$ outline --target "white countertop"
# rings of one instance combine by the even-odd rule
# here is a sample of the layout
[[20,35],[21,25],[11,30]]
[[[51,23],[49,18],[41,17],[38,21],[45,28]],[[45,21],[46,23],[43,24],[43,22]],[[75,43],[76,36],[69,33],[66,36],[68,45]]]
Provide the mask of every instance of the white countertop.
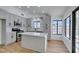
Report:
[[27,35],[36,36],[43,37],[47,37],[48,34],[47,33],[43,33],[35,32],[25,32],[21,33],[18,33],[22,35]]

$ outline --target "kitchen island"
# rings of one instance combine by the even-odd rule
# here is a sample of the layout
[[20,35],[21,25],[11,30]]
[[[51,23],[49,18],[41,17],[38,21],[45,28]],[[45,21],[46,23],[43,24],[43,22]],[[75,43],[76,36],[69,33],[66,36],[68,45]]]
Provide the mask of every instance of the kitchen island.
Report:
[[47,48],[47,38],[48,34],[47,33],[43,33],[31,32],[26,32],[22,33],[18,33],[22,35],[21,44],[22,47],[25,48],[31,49],[38,52],[43,52],[41,53],[46,52]]

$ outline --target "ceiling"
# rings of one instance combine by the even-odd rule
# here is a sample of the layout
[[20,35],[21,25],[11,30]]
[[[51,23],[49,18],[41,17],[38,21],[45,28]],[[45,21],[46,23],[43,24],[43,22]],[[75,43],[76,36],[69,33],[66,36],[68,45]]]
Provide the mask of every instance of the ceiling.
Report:
[[52,16],[63,16],[65,13],[71,6],[19,6],[18,8],[24,11],[24,12],[27,11],[33,14],[48,14]]
[[[63,17],[63,16],[66,12],[67,10],[68,12],[68,8],[69,9],[73,6],[0,6],[0,8],[14,14],[24,17],[29,18],[29,17],[33,17],[35,14],[35,16],[39,15],[46,14],[50,15],[54,17]],[[20,15],[23,14],[25,15]]]

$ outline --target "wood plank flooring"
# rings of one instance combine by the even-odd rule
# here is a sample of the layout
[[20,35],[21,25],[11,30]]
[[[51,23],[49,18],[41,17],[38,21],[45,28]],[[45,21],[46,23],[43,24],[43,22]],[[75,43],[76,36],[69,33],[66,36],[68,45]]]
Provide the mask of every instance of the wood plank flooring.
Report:
[[68,49],[65,47],[67,46],[65,46],[63,41],[57,41],[59,40],[55,41],[57,40],[50,41],[52,40],[48,41],[48,45],[47,52],[50,53],[69,53]]
[[[23,48],[21,47],[20,42],[16,42],[18,43],[14,43],[10,45],[0,47],[0,53],[37,53],[37,52],[29,49]],[[48,41],[48,43],[47,52],[45,53],[68,53],[68,51],[63,42],[61,41],[52,40]]]

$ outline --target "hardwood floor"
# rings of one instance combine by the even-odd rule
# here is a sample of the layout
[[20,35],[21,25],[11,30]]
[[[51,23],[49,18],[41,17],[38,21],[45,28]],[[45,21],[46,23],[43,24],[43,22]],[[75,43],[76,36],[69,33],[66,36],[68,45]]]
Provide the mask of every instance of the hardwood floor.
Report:
[[[0,53],[37,53],[37,52],[29,49],[23,48],[20,46],[20,42],[16,42],[18,43],[10,44],[12,45],[2,46],[0,48]],[[63,42],[61,41],[51,40],[49,41],[48,42],[47,53],[68,53],[68,51]]]
[[63,41],[58,41],[54,40],[52,41],[48,41],[48,45],[47,52],[50,53],[69,53],[68,49],[66,48]]

